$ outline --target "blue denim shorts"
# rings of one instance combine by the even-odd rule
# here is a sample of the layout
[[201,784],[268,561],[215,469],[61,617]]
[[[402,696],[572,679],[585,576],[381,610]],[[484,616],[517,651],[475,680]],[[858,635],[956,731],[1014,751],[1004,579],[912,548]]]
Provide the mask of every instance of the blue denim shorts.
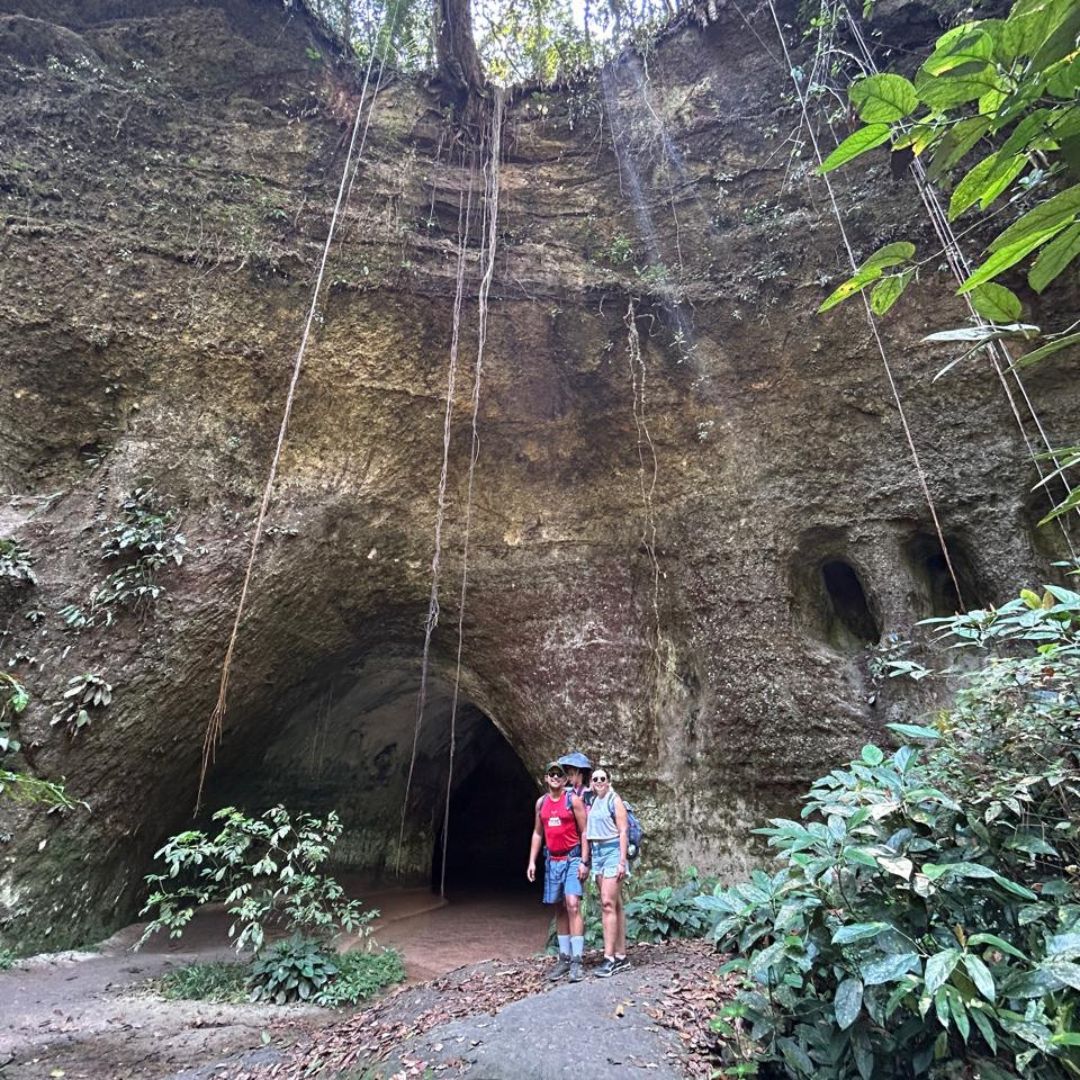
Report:
[[[598,878],[615,878],[618,874],[618,866],[620,859],[620,845],[618,839],[609,841],[594,841],[590,842],[591,873]],[[625,877],[630,878],[630,864],[627,860]]]
[[554,860],[549,854],[545,854],[544,889],[542,903],[547,904],[561,903],[565,896],[581,896],[583,892],[583,883],[578,876],[578,870],[580,863],[580,848],[575,848],[573,852],[564,859]]

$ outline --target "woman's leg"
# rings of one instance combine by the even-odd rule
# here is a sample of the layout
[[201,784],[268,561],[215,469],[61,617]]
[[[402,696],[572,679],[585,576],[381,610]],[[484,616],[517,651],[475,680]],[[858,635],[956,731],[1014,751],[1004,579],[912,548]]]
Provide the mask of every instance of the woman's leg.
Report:
[[618,907],[620,903],[619,888],[619,881],[615,878],[598,877],[598,881],[602,908],[602,920],[605,957],[614,957],[618,934]]
[[614,953],[610,955],[622,957],[626,955],[626,917],[621,879],[615,879],[616,887],[616,932]]

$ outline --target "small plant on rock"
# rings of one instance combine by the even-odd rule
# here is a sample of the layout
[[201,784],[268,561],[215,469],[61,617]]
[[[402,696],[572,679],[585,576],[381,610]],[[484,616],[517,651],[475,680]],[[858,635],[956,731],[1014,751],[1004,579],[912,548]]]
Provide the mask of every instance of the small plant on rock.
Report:
[[135,489],[121,505],[121,518],[107,526],[102,544],[102,558],[121,563],[93,593],[93,606],[113,606],[144,607],[153,603],[165,590],[157,579],[158,573],[168,565],[181,565],[186,551],[186,540],[179,527],[175,509],[168,507],[151,487]]
[[399,983],[405,979],[405,968],[401,954],[393,949],[375,949],[371,950],[354,950],[336,957],[337,974],[318,994],[315,999],[317,1004],[332,1007],[356,1004],[369,998],[386,987]]
[[37,584],[37,579],[32,566],[32,555],[17,540],[9,538],[0,538],[0,580],[5,580],[19,586]]
[[16,753],[20,748],[20,743],[11,733],[10,726],[16,716],[22,713],[29,704],[30,698],[24,686],[13,676],[5,672],[0,672],[0,753]]
[[169,1000],[196,1000],[214,1003],[234,1003],[246,1000],[248,996],[246,986],[249,974],[249,965],[238,962],[198,962],[182,966],[166,973],[158,983],[163,997]]
[[112,687],[101,675],[90,673],[77,675],[71,678],[61,700],[54,705],[55,711],[51,721],[52,726],[63,726],[70,737],[74,738],[81,730],[91,724],[93,710],[101,710],[108,706],[112,699]]

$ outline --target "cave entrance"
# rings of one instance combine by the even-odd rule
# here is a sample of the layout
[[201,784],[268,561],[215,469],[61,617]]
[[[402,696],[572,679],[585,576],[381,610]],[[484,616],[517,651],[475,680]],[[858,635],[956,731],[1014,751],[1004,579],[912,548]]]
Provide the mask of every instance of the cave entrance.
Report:
[[950,617],[963,610],[981,607],[980,593],[964,546],[952,537],[946,537],[952,563],[963,597],[959,595],[939,539],[928,532],[917,532],[905,544],[905,553],[915,584],[915,589],[911,598],[912,607],[920,617]]
[[[343,822],[343,833],[334,849],[332,871],[361,896],[372,889],[429,886],[438,893],[442,874],[443,827],[447,794],[452,680],[433,665],[428,681],[427,704],[416,748],[400,854],[398,841],[415,731],[419,667],[414,659],[369,658],[355,665],[343,665],[291,693],[271,715],[251,716],[228,738],[207,783],[207,810],[230,804],[255,814],[281,802],[291,812],[305,811],[322,817],[334,810]],[[540,788],[509,740],[483,709],[463,697],[458,706],[456,747],[452,775],[446,875],[447,892],[519,888],[524,883],[532,812]]]

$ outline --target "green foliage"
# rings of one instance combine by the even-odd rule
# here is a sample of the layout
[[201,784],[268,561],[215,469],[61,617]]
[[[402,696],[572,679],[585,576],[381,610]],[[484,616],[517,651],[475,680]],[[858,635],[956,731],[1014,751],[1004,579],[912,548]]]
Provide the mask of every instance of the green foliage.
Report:
[[6,580],[18,586],[37,584],[37,579],[32,567],[32,555],[26,548],[22,547],[19,541],[11,538],[0,538],[0,580]]
[[16,753],[20,748],[20,743],[11,733],[10,726],[14,719],[25,710],[31,698],[22,683],[13,676],[5,672],[0,672],[0,753]]
[[215,1003],[235,1003],[248,1000],[247,983],[249,972],[249,964],[236,962],[195,962],[167,972],[159,981],[160,992],[168,1000],[197,1000]]
[[775,819],[761,832],[777,851],[781,868],[697,901],[719,918],[714,932],[720,947],[738,950],[745,988],[713,1023],[734,1060],[782,1076],[890,1078],[962,1074],[948,1066],[961,1063],[983,1077],[1068,1077],[1080,1073],[1080,894],[1077,865],[1080,854],[1080,699],[1080,594],[1050,586],[1044,596],[1029,592],[1001,609],[930,621],[953,647],[993,648],[997,654],[966,680],[952,707],[932,725],[890,725],[897,736],[922,746],[903,745],[890,755],[870,744],[855,761],[814,782],[799,821]]
[[715,921],[706,910],[695,901],[708,891],[712,884],[701,881],[695,868],[689,868],[680,884],[663,884],[658,871],[651,871],[643,875],[642,884],[626,903],[627,936],[634,941],[656,942],[680,938],[697,938],[706,936]]
[[341,929],[357,932],[379,914],[375,911],[362,912],[360,902],[347,899],[341,886],[321,869],[343,829],[338,816],[332,812],[324,820],[302,812],[294,818],[279,804],[255,819],[230,806],[215,812],[212,820],[222,825],[216,836],[195,829],[175,835],[154,856],[165,864],[165,872],[146,876],[150,894],[141,914],[153,916],[141,940],[164,928],[178,938],[200,906],[214,902],[221,902],[234,920],[228,932],[239,951],[249,947],[257,953],[263,947],[267,925],[279,925],[294,933],[325,938]]
[[88,808],[86,803],[77,802],[70,797],[62,784],[48,781],[23,773],[0,768],[0,795],[18,804],[43,806],[51,810],[74,809],[78,804]]
[[616,266],[625,264],[633,257],[634,251],[630,238],[622,233],[615,235],[606,249],[601,253],[601,257],[610,264]]
[[314,997],[317,1004],[333,1007],[356,1004],[371,997],[384,988],[402,982],[405,978],[404,962],[400,953],[393,949],[377,949],[372,951],[355,950],[336,957],[337,975]]
[[322,942],[295,933],[291,937],[268,946],[253,963],[249,980],[251,1001],[273,1002],[280,1005],[288,1002],[313,1000],[338,973],[338,967]]
[[[1029,287],[1040,293],[1080,254],[1080,183],[1056,191],[1058,181],[1068,173],[1076,174],[1080,137],[1080,58],[1076,50],[1077,10],[1074,0],[1017,0],[1008,17],[967,23],[942,34],[912,81],[894,73],[872,74],[851,84],[850,103],[864,124],[837,147],[821,165],[826,173],[889,141],[894,151],[906,150],[929,162],[928,176],[945,183],[977,147],[983,154],[953,185],[948,214],[952,220],[974,207],[984,212],[1010,191],[1026,196],[1020,204],[1031,207],[990,242],[985,260],[973,269],[958,291],[972,296],[978,311],[995,323],[1015,323],[1020,317],[1020,300],[1000,284],[989,294],[985,286],[1041,248],[1027,275]],[[822,304],[823,311],[866,287],[873,279],[860,271]],[[901,277],[879,296],[882,315],[908,283]]]
[[112,699],[112,687],[102,676],[92,673],[85,673],[74,676],[70,679],[60,701],[53,704],[54,712],[51,722],[52,726],[62,726],[70,737],[73,738],[84,728],[91,724],[93,710],[101,710],[109,706]]
[[120,564],[95,591],[92,606],[145,606],[153,603],[165,590],[157,580],[158,573],[170,564],[181,566],[186,550],[186,539],[180,530],[175,509],[169,506],[149,487],[136,489],[122,502],[120,518],[109,525],[105,531],[101,547],[103,560],[116,560]]
[[4,948],[0,948],[0,971],[9,971],[14,964],[16,958],[14,953],[10,949]]

